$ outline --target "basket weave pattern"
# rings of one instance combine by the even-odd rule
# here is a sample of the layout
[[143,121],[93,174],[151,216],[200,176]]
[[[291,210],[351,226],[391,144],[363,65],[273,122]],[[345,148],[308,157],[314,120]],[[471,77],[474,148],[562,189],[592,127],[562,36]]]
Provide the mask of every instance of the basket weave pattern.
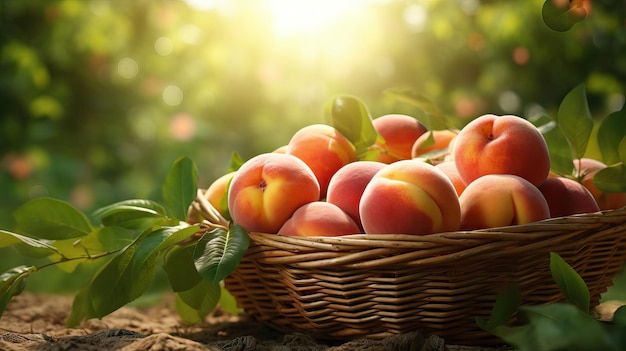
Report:
[[354,235],[339,237],[291,237],[262,233],[250,233],[251,243],[246,255],[235,272],[224,281],[246,314],[283,332],[304,332],[321,339],[345,339],[363,337],[378,339],[415,330],[440,336],[448,342],[486,345],[500,342],[496,338],[482,331],[475,322],[476,317],[488,318],[498,293],[511,283],[516,283],[522,294],[523,304],[544,304],[565,300],[549,271],[549,251],[557,252],[582,276],[590,290],[592,307],[596,305],[626,260],[626,209],[550,219],[526,225],[418,236],[410,235]]

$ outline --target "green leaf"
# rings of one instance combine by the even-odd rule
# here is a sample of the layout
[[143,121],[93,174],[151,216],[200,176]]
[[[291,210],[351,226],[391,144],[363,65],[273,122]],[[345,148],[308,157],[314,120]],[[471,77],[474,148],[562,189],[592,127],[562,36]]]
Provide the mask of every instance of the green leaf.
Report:
[[493,329],[494,334],[521,351],[585,350],[619,350],[611,348],[610,341],[605,338],[605,333],[599,322],[594,319],[588,314],[570,304],[555,303],[541,306],[520,306],[520,313],[527,322],[525,325],[513,327],[500,326]]
[[86,236],[80,239],[76,242],[76,246],[83,248],[87,252],[92,254],[107,251],[113,251],[121,249],[132,243],[133,239],[129,235],[128,231],[123,228],[114,226],[102,227],[96,229]]
[[154,277],[157,258],[162,252],[197,232],[198,227],[182,224],[175,227],[163,227],[152,231],[148,230],[143,233],[102,268],[89,284],[84,288],[88,297],[78,301],[77,316],[70,317],[74,321],[83,318],[101,318],[141,296],[150,286]]
[[0,230],[0,247],[6,247],[16,245],[24,247],[18,247],[19,251],[32,257],[40,258],[48,256],[59,251],[55,247],[45,242],[18,234],[3,230]]
[[597,139],[598,145],[602,158],[605,163],[610,165],[615,163],[622,162],[626,163],[626,133],[626,104],[622,109],[622,110],[614,112],[608,115],[600,123],[597,134]]
[[98,216],[104,226],[117,226],[130,229],[143,229],[160,223],[164,224],[168,221],[166,216],[152,209],[142,207],[127,205],[118,205],[113,207],[109,207],[104,211],[98,213]]
[[219,285],[214,285],[205,280],[200,280],[197,284],[190,289],[175,293],[175,306],[183,322],[192,324],[202,322],[209,313],[214,310],[220,298],[221,289]]
[[579,159],[583,157],[585,153],[592,131],[594,124],[589,109],[584,84],[580,84],[569,92],[560,104],[557,115],[557,122],[570,146],[574,158]]
[[[570,29],[577,23],[583,20],[587,15],[583,8],[581,13],[581,8],[575,7],[570,8],[570,1],[565,1],[545,0],[542,10],[542,17],[545,24],[551,29],[555,31],[562,32],[568,31]],[[560,3],[561,5],[556,5]]]
[[230,166],[228,172],[230,172],[238,170],[245,161],[237,152],[232,152],[231,157]]
[[97,314],[91,302],[89,294],[89,284],[80,290],[77,294],[75,294],[70,313],[66,322],[66,327],[71,328],[75,327],[79,325],[81,321],[96,317]]
[[378,134],[373,125],[371,116],[369,111],[364,103],[356,97],[348,96],[339,96],[328,102],[325,106],[325,117],[331,125],[352,142],[356,149],[357,156],[366,151],[376,140]]
[[22,265],[17,267],[10,269],[2,274],[0,277],[0,316],[4,312],[5,308],[13,297],[20,294],[24,290],[26,282],[26,278],[33,272],[37,271],[36,267]]
[[560,289],[567,299],[585,313],[589,313],[590,295],[587,285],[577,272],[560,256],[554,252],[550,252],[550,269],[553,277]]
[[167,275],[167,277],[174,292],[178,292],[188,290],[197,284],[202,278],[197,271],[195,266],[193,257],[195,248],[195,242],[194,245],[176,246],[174,247],[166,253],[163,267]]
[[166,178],[163,188],[163,198],[167,207],[171,212],[173,217],[180,221],[184,221],[187,217],[187,212],[190,205],[197,195],[197,169],[195,163],[186,157],[180,157],[172,166]]
[[240,312],[237,302],[234,296],[222,285],[221,288],[220,298],[218,303],[223,310],[231,314],[235,315]]
[[428,130],[437,130],[446,129],[450,127],[444,119],[436,104],[422,94],[411,88],[403,87],[397,87],[395,88],[390,88],[385,90],[384,93],[418,108],[423,115],[423,118],[419,118],[422,123],[426,126]]
[[592,181],[595,186],[599,189],[605,192],[611,193],[615,193],[626,192],[626,166],[620,163],[616,165],[607,167],[600,170],[594,176]]
[[211,283],[216,285],[222,280],[235,270],[248,249],[249,241],[248,233],[240,225],[232,224],[229,230],[218,228],[206,233],[197,244],[194,254],[194,258],[195,266],[200,275]]
[[52,245],[58,249],[59,253],[49,257],[53,261],[63,261],[63,258],[74,258],[83,257],[83,259],[74,259],[63,262],[56,265],[59,269],[69,273],[73,272],[79,265],[92,261],[91,255],[120,250],[132,243],[132,239],[126,230],[120,227],[102,227],[95,230],[88,235],[78,240],[72,239],[68,239],[55,241]]
[[545,114],[541,114],[527,119],[536,126],[543,136],[545,140],[549,150],[551,170],[560,175],[571,175],[574,171],[574,161],[569,144],[558,124]]
[[623,327],[626,327],[626,306],[621,306],[614,312],[613,319],[613,323],[614,323]]
[[92,228],[85,215],[80,212],[68,203],[60,200],[49,198],[36,198],[24,204],[15,211],[14,215],[18,229],[29,236],[45,239],[56,240],[74,238],[87,235],[91,232]]
[[488,322],[481,319],[477,319],[477,322],[481,328],[487,331],[491,331],[496,327],[503,325],[508,325],[521,303],[521,295],[519,290],[515,285],[510,285],[503,292],[498,295]]

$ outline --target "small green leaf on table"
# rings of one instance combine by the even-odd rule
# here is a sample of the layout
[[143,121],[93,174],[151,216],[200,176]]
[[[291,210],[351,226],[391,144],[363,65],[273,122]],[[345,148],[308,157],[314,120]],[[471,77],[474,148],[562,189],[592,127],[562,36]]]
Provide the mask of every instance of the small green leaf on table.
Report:
[[20,294],[24,290],[26,282],[25,281],[29,275],[37,270],[35,266],[28,266],[22,265],[17,267],[16,267],[9,270],[0,275],[0,316],[1,316],[12,297]]

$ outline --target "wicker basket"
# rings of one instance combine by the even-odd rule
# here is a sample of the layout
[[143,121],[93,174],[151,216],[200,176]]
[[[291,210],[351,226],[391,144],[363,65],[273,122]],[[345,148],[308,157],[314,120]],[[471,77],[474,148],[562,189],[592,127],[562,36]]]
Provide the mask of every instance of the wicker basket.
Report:
[[581,275],[590,289],[592,307],[596,305],[626,260],[626,208],[620,210],[550,219],[531,224],[482,230],[441,233],[423,236],[405,235],[354,235],[339,237],[291,237],[262,233],[250,233],[251,243],[246,255],[235,272],[225,280],[226,287],[234,295],[246,314],[283,332],[303,332],[321,339],[349,339],[361,337],[377,339],[415,330],[440,336],[448,342],[469,345],[490,345],[502,342],[477,327],[476,317],[488,318],[498,293],[510,283],[518,283],[525,304],[545,304],[564,300],[549,271],[549,251],[557,252]]

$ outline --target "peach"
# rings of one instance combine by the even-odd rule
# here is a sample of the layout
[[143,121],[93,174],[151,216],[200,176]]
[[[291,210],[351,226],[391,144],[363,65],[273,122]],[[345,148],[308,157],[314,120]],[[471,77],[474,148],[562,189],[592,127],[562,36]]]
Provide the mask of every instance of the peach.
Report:
[[281,235],[298,236],[338,236],[361,233],[361,230],[351,217],[337,206],[331,203],[320,201],[306,204],[297,209],[293,214],[283,225],[277,233]]
[[420,235],[438,232],[454,231],[458,229],[460,224],[460,210],[458,198],[452,183],[443,172],[426,162],[411,159],[397,161],[386,166],[375,174],[366,187],[362,195],[359,209],[364,232],[371,234],[413,234]]
[[410,159],[412,147],[418,137],[427,132],[427,128],[423,124],[413,117],[407,115],[397,114],[389,114],[378,117],[373,120],[373,126],[384,141],[377,140],[375,144],[380,151],[374,160],[388,164],[400,160]]
[[291,138],[287,145],[286,154],[292,155],[297,157],[306,163],[311,169],[315,175],[320,186],[320,198],[324,198],[326,195],[328,184],[333,174],[342,167],[347,164],[356,161],[356,150],[354,145],[342,134],[335,128],[329,125],[321,124],[312,124],[304,127],[297,131]]
[[210,185],[205,192],[204,195],[212,206],[215,207],[223,216],[225,213],[225,208],[227,205],[227,196],[228,188],[229,184],[233,177],[236,172],[229,172],[214,180]]
[[550,218],[550,211],[547,201],[537,187],[523,178],[515,175],[505,174],[490,174],[480,177],[469,184],[459,197],[461,212],[461,230],[472,230],[522,224],[526,224],[545,219]]
[[550,158],[546,142],[541,133],[533,124],[520,117],[509,115],[500,116],[492,115],[483,115],[471,121],[460,131],[455,140],[454,153],[454,159],[461,178],[467,184],[480,177],[489,174],[511,174],[520,176],[536,186],[540,185],[547,177],[550,170]]
[[284,223],[298,208],[307,203],[317,201],[320,195],[320,188],[314,173],[303,161],[292,155],[277,153],[264,153],[256,156],[244,162],[233,177],[228,194],[228,206],[232,220],[250,232],[276,233]]
[[604,192],[597,188],[593,183],[593,179],[595,175],[600,170],[607,167],[607,165],[600,161],[590,158],[583,158],[579,160],[574,160],[574,165],[577,172],[580,176],[579,178],[581,183],[591,192],[601,210],[612,210],[621,208],[626,206],[626,193],[610,193]]
[[363,160],[354,162],[344,166],[334,174],[329,183],[326,200],[327,202],[335,204],[345,212],[362,228],[359,210],[359,205],[362,194],[365,188],[373,176],[387,164],[375,161],[367,161]]
[[448,160],[435,165],[435,167],[442,171],[451,181],[456,191],[457,195],[460,196],[466,187],[465,183],[464,183],[459,174],[455,164],[453,160]]
[[[433,130],[422,135],[417,139],[413,145],[411,154],[412,158],[415,158],[430,152],[433,152],[437,150],[445,151],[453,140],[457,135],[459,131],[447,129],[441,130]],[[432,139],[429,138],[432,134]]]
[[558,217],[599,211],[599,207],[595,199],[589,190],[582,184],[572,179],[563,177],[552,177],[545,180],[538,188],[544,196],[549,206],[551,217]]

